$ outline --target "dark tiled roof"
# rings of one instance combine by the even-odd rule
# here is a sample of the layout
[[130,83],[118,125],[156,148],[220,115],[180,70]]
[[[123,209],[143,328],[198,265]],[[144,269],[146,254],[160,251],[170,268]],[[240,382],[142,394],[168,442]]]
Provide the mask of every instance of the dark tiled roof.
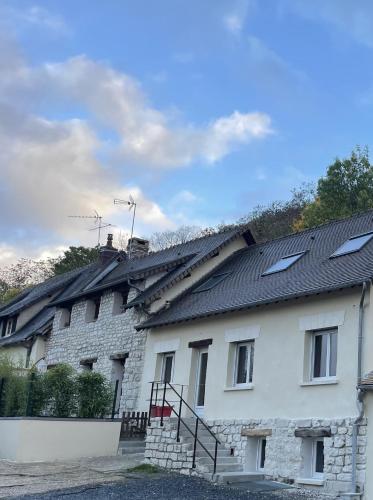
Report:
[[42,299],[56,292],[60,289],[66,286],[76,278],[81,273],[83,268],[81,268],[51,278],[26,290],[9,303],[5,305],[0,311],[0,317],[10,316],[16,314]]
[[52,326],[54,314],[55,312],[54,308],[45,307],[27,323],[23,327],[13,334],[9,336],[0,339],[0,348],[21,343],[27,340],[36,335],[45,333],[48,328]]
[[74,286],[73,292],[67,290],[53,303],[57,304],[80,297],[86,294],[105,289],[123,282],[130,278],[137,279],[166,269],[169,273],[138,296],[129,306],[145,302],[151,299],[162,290],[170,286],[176,281],[181,278],[189,271],[200,264],[225,245],[240,235],[244,235],[248,242],[253,242],[251,234],[246,228],[240,227],[200,238],[156,252],[138,258],[120,261],[116,267],[92,288],[84,289],[94,277],[94,275],[79,286]]
[[[263,304],[354,286],[373,277],[373,239],[358,252],[334,258],[329,258],[334,251],[350,237],[366,232],[373,231],[373,210],[357,216],[323,225],[316,228],[261,244],[253,245],[237,253],[223,263],[213,274],[226,272],[230,273],[224,280],[208,291],[193,294],[193,289],[186,292],[167,309],[160,312],[136,328],[149,328],[236,310],[244,309]],[[296,262],[287,270],[263,276],[264,272],[282,257],[304,251],[305,255]],[[201,280],[194,289],[205,280]]]

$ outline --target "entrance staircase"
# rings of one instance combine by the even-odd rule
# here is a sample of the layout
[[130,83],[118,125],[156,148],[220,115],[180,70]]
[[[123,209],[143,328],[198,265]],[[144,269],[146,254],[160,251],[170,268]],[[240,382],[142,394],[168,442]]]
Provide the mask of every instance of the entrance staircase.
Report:
[[118,455],[139,455],[133,458],[143,458],[145,450],[145,441],[142,437],[138,439],[124,439],[120,440],[118,450]]

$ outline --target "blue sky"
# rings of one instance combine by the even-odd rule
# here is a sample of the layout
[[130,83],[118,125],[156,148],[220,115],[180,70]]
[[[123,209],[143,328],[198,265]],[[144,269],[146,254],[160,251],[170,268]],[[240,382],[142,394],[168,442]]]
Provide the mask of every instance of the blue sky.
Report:
[[138,202],[137,232],[142,235],[184,224],[210,225],[235,219],[249,212],[254,206],[289,197],[291,189],[320,177],[336,156],[346,156],[356,144],[371,146],[371,119],[373,104],[373,5],[370,1],[336,0],[187,0],[183,0],[41,1],[14,1],[2,2],[0,9],[0,75],[0,108],[3,122],[0,126],[0,208],[3,216],[0,222],[0,264],[21,256],[39,257],[58,252],[68,244],[94,244],[95,237],[86,224],[68,219],[69,213],[91,213],[95,209],[116,226],[116,233],[129,231],[130,215],[112,204],[112,198],[134,196]]

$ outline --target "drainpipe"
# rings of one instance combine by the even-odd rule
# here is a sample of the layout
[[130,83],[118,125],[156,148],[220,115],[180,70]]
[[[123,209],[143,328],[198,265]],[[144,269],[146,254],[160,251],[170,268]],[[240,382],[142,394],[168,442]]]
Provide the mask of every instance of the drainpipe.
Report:
[[362,365],[363,343],[363,328],[364,306],[364,301],[368,285],[366,281],[363,284],[359,306],[358,336],[358,356],[357,379],[357,406],[359,413],[353,424],[352,443],[352,478],[351,487],[352,495],[357,493],[357,473],[356,469],[357,457],[358,432],[359,426],[364,416],[364,394],[360,387],[362,376]]

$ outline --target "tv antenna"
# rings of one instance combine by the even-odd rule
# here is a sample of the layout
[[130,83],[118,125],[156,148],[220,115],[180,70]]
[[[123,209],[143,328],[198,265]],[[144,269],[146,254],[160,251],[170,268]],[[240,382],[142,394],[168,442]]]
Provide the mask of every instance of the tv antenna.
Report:
[[95,210],[94,211],[94,215],[70,215],[67,217],[72,218],[85,219],[89,219],[93,220],[96,225],[96,227],[90,228],[89,231],[98,231],[98,247],[100,247],[101,230],[107,227],[114,227],[114,225],[103,221],[103,217]]
[[130,193],[129,198],[129,200],[117,199],[116,197],[114,200],[114,205],[126,205],[129,207],[129,211],[133,210],[132,225],[131,227],[130,242],[128,250],[128,256],[130,259],[132,246],[132,241],[134,229],[134,227],[136,212],[137,205]]

